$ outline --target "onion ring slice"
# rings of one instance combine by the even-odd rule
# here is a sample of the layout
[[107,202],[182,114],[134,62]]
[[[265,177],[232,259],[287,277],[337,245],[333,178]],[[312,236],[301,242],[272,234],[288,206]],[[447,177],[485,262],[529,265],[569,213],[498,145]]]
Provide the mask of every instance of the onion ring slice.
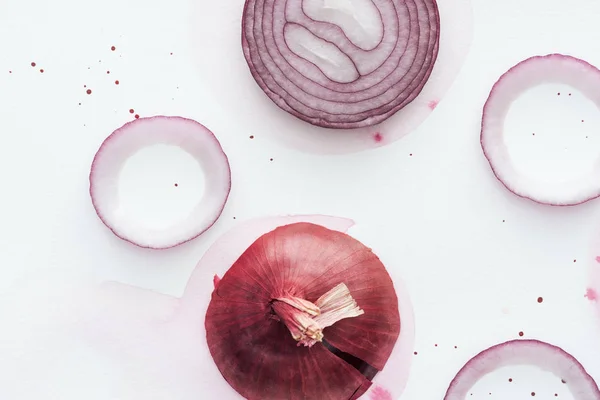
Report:
[[575,400],[600,400],[600,390],[594,380],[574,357],[559,347],[537,340],[512,340],[491,347],[479,353],[465,364],[451,382],[443,400],[463,400],[467,398],[470,390],[481,378],[497,369],[511,365],[519,365],[526,364],[533,365],[552,373],[565,382]]
[[[155,116],[155,117],[137,119],[124,125],[115,131],[102,143],[93,160],[90,175],[90,194],[93,205],[99,218],[117,237],[141,247],[157,249],[164,249],[173,247],[194,239],[212,226],[221,214],[229,195],[231,184],[231,174],[228,159],[219,142],[212,132],[196,121],[180,117]],[[194,206],[189,215],[162,229],[144,225],[120,210],[119,188],[116,183],[127,160],[141,149],[159,144],[175,146],[189,154],[200,165],[206,176],[204,194]]]
[[542,204],[561,206],[569,206],[583,203],[600,196],[600,162],[596,163],[594,169],[576,179],[560,182],[542,182],[520,174],[514,167],[504,141],[504,120],[513,101],[526,90],[544,83],[565,83],[580,91],[600,107],[600,70],[585,61],[570,56],[559,54],[552,54],[544,56],[534,56],[517,64],[500,77],[493,87],[483,109],[481,133],[481,147],[497,179],[510,191],[518,196],[526,198]]

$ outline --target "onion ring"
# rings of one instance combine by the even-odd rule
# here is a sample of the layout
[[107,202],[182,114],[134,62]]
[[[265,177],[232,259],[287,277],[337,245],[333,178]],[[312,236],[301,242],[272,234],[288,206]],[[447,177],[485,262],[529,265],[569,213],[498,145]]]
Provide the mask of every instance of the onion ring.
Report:
[[559,347],[537,340],[513,340],[490,347],[479,353],[465,364],[451,382],[443,400],[465,400],[470,390],[481,378],[497,369],[511,365],[531,364],[552,373],[562,380],[567,385],[575,400],[600,400],[600,390],[594,380],[574,357]]
[[[221,214],[229,195],[231,184],[231,174],[228,160],[219,142],[212,132],[198,122],[180,117],[155,116],[155,117],[137,119],[122,126],[105,139],[94,157],[90,174],[90,194],[93,205],[99,218],[117,237],[141,247],[157,249],[164,249],[173,247],[194,239],[212,226]],[[127,160],[141,149],[158,144],[176,146],[190,155],[206,173],[205,193],[193,207],[187,216],[174,222],[163,228],[149,227],[132,218],[120,209],[120,197],[117,182]]]
[[526,90],[544,83],[565,83],[579,90],[600,107],[600,70],[585,61],[570,56],[559,54],[551,54],[544,56],[537,56],[524,60],[507,71],[494,85],[484,106],[481,131],[481,146],[495,176],[507,189],[518,196],[543,204],[562,206],[569,206],[583,203],[600,196],[600,163],[596,163],[595,169],[577,179],[561,182],[542,182],[522,175],[514,167],[504,141],[504,120],[513,101]]

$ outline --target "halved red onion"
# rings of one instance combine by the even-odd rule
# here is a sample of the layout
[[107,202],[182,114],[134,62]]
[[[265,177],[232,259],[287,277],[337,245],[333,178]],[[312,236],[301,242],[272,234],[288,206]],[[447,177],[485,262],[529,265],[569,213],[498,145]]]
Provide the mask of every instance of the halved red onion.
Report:
[[[231,184],[231,174],[228,160],[219,142],[212,132],[196,121],[180,117],[156,116],[148,118],[140,118],[126,124],[112,133],[102,144],[94,158],[90,174],[90,195],[97,214],[104,224],[118,237],[141,247],[164,249],[176,246],[195,238],[212,226],[221,214],[229,195]],[[122,207],[122,195],[119,181],[128,160],[142,150],[158,145],[166,146],[179,150],[192,161],[185,166],[195,168],[199,166],[204,176],[204,184],[199,178],[188,183],[199,196],[194,203],[187,202],[176,217],[158,225],[149,225],[146,221],[135,218]],[[169,201],[173,197],[167,197],[159,201],[161,208],[174,209],[180,206]],[[169,181],[165,186],[165,190],[176,190],[178,184]],[[151,162],[165,165],[165,161],[158,158]],[[145,206],[143,198],[137,204],[140,208]],[[146,180],[154,178],[145,176]]]
[[[439,2],[438,7],[441,28],[437,58],[429,78],[418,96],[380,124],[361,128],[343,129],[326,129],[316,125],[311,125],[287,113],[281,112],[256,84],[248,70],[248,65],[240,48],[240,20],[245,0],[232,0],[225,3],[199,3],[190,17],[193,21],[193,40],[198,50],[195,59],[199,75],[212,77],[205,83],[213,99],[223,105],[237,110],[236,118],[230,121],[233,131],[240,132],[240,139],[253,135],[257,138],[266,138],[303,151],[330,154],[349,153],[387,145],[415,130],[432,112],[447,92],[461,68],[469,49],[472,37],[473,16],[470,0],[451,0]],[[335,19],[334,24],[315,21],[319,26],[327,26],[339,32],[342,27],[349,40],[368,39],[368,46],[375,47],[383,32],[375,3],[367,0],[351,2],[366,11],[359,16],[377,24],[367,25],[366,36],[352,27],[352,20],[345,19],[343,13],[331,13],[327,16]],[[324,2],[304,0],[304,8],[308,16],[313,15],[315,7]],[[299,28],[290,32],[293,38],[304,40],[310,33]],[[339,65],[347,65],[347,56],[341,52],[333,51],[336,55],[334,59]],[[328,0],[327,5],[338,8],[346,2]],[[352,74],[345,74],[337,78],[349,84]],[[333,67],[324,69],[326,76],[333,77]],[[415,8],[417,4],[411,1],[409,7]],[[303,53],[302,48],[294,47],[296,51]],[[310,39],[311,43],[320,43]],[[303,60],[307,66],[311,64]]]
[[595,168],[577,179],[554,182],[540,181],[519,173],[513,164],[504,139],[504,120],[513,101],[528,89],[546,83],[564,83],[580,91],[600,107],[600,70],[585,61],[567,55],[551,54],[544,56],[535,56],[521,62],[502,75],[493,87],[483,110],[481,134],[481,145],[485,156],[498,180],[509,190],[517,195],[543,204],[563,206],[580,204],[600,196],[600,164],[596,163]]
[[444,400],[467,400],[470,389],[484,376],[502,367],[513,365],[533,365],[554,374],[567,385],[575,400],[600,400],[600,391],[594,379],[588,374],[584,368],[573,356],[556,346],[537,340],[513,340],[490,347],[483,351],[467,362],[452,381],[445,395]]
[[419,0],[396,2],[389,0],[360,1],[356,2],[307,0],[299,1],[246,0],[242,23],[242,41],[244,54],[255,80],[263,90],[280,108],[301,119],[315,125],[328,128],[356,128],[374,125],[385,120],[412,101],[420,92],[430,76],[439,48],[440,21],[436,0]]

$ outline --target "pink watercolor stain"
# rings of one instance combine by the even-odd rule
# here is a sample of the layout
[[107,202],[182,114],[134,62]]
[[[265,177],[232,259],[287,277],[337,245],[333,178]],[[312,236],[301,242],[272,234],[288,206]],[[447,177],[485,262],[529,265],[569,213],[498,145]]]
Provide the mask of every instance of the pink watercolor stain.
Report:
[[600,263],[600,256],[597,256],[595,259],[597,263]]
[[379,386],[376,386],[371,393],[371,400],[393,400],[391,393],[388,391]]
[[595,290],[591,288],[587,288],[585,296],[588,300],[592,301],[596,301],[598,299],[598,295],[596,291]]
[[428,103],[428,107],[432,110],[434,110],[437,106],[439,104],[439,100],[433,100]]
[[383,141],[383,137],[381,133],[377,132],[378,133],[375,133],[373,137],[375,141],[375,142],[379,143]]

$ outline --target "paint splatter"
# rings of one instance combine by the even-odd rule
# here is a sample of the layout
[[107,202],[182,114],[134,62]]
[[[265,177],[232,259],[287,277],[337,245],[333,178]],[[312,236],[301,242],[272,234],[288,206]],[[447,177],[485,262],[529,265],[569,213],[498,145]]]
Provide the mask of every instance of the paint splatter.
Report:
[[383,137],[381,133],[378,132],[373,135],[373,137],[374,141],[378,143],[382,142],[383,141]]
[[111,46],[111,51],[115,51],[116,49],[116,47],[115,46]]
[[129,109],[129,113],[132,114],[135,112],[134,109]]
[[597,256],[595,259],[597,263],[600,263],[600,256]]
[[439,102],[439,100],[433,100],[428,103],[428,107],[432,110],[433,110],[438,106]]
[[371,400],[393,400],[391,393],[388,391],[379,386],[375,386],[372,392],[371,393]]
[[120,84],[119,80],[116,80],[115,83],[115,85],[119,85]]
[[92,90],[91,89],[87,89],[86,92],[89,96],[92,92]]
[[140,118],[139,114],[136,114],[135,117],[135,119],[139,119]]
[[589,300],[592,301],[597,301],[598,297],[598,296],[597,292],[593,289],[591,288],[587,288],[586,293],[584,296],[585,297]]
[[538,297],[537,300],[538,303],[542,303],[543,302],[543,298],[542,297]]
[[31,66],[34,67],[36,66],[36,63],[35,62],[31,62]]

